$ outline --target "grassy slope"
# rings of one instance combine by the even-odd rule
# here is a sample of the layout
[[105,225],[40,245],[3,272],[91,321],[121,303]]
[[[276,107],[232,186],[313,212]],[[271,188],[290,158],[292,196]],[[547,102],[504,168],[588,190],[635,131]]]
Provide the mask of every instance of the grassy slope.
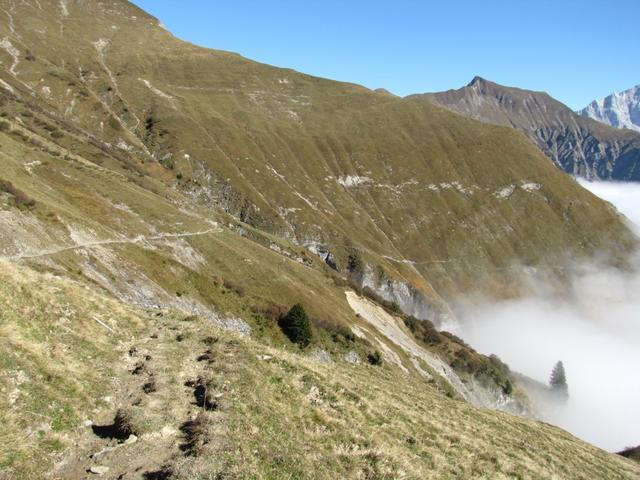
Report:
[[[389,366],[319,364],[292,353],[224,333],[206,322],[166,312],[162,317],[125,306],[75,282],[4,263],[0,272],[0,304],[2,308],[3,369],[2,448],[3,475],[34,479],[48,469],[51,462],[58,465],[51,475],[74,476],[95,465],[110,466],[113,477],[140,467],[138,474],[171,468],[178,478],[194,478],[214,472],[224,473],[226,478],[521,478],[636,478],[640,471],[634,463],[581,442],[557,428],[500,413],[476,409],[463,402],[451,400],[427,384],[398,373]],[[200,411],[184,381],[198,376],[207,378],[220,403],[217,410],[205,413],[210,439],[190,458],[178,448],[185,442],[180,427]],[[133,410],[139,441],[89,459],[88,455],[116,443],[96,437],[83,423],[87,419],[106,425],[118,407]],[[153,376],[158,390],[145,395],[140,387]],[[147,355],[141,375],[131,375],[131,369]],[[195,361],[207,349],[213,351],[211,363]],[[218,341],[208,347],[202,340],[217,335]],[[113,332],[96,322],[96,317],[110,327]]]
[[[629,245],[627,232],[611,210],[554,168],[523,136],[512,130],[481,124],[428,104],[373,92],[356,85],[329,81],[253,62],[234,54],[204,49],[179,41],[157,25],[157,21],[123,1],[112,1],[98,8],[69,4],[69,16],[62,17],[57,5],[40,9],[18,4],[14,15],[16,35],[4,24],[5,32],[20,52],[30,51],[35,60],[19,62],[16,76],[3,75],[16,91],[33,88],[38,101],[111,144],[126,142],[134,149],[128,155],[138,170],[174,185],[206,204],[221,205],[236,216],[262,229],[304,242],[314,240],[328,245],[342,268],[350,251],[359,249],[369,262],[383,265],[388,275],[409,281],[438,304],[439,293],[450,295],[473,288],[495,293],[512,284],[515,276],[509,267],[515,261],[533,265],[553,265],[564,255],[586,256],[615,237],[625,249]],[[530,192],[518,187],[507,200],[496,195],[504,187],[538,183],[541,189]],[[348,174],[370,178],[358,187],[345,188],[337,181]],[[153,153],[160,164],[150,160],[143,150]],[[44,97],[43,84],[51,93]]]
[[[20,210],[7,203],[3,205],[1,240],[4,253],[9,255],[43,251],[59,246],[75,245],[83,240],[133,239],[139,235],[154,236],[164,233],[198,232],[213,229],[209,234],[176,242],[156,242],[126,243],[73,250],[28,260],[39,268],[98,283],[102,287],[135,302],[136,285],[141,282],[158,290],[156,302],[171,303],[179,292],[181,297],[195,300],[210,308],[217,308],[248,317],[250,312],[233,302],[218,283],[228,279],[245,288],[247,296],[289,306],[297,300],[306,303],[315,317],[331,322],[345,324],[351,320],[351,311],[323,265],[286,241],[256,234],[254,241],[236,234],[235,228],[244,228],[251,235],[250,226],[240,226],[222,213],[181,207],[185,199],[160,185],[160,194],[155,194],[105,169],[49,155],[40,148],[29,147],[11,135],[3,135],[2,150],[4,170],[2,176],[11,178],[14,184],[37,202],[32,210]],[[266,248],[277,243],[280,249],[292,255],[307,256],[307,266]],[[38,161],[29,174],[23,164]],[[318,294],[326,301],[318,301]]]
[[[529,422],[476,409],[446,399],[420,378],[398,351],[411,373],[397,388],[417,404],[402,403],[395,395],[398,372],[391,364],[381,369],[345,365],[321,366],[294,354],[272,321],[255,311],[302,302],[316,323],[317,344],[338,358],[351,349],[365,355],[367,344],[334,341],[329,334],[363,322],[355,316],[327,266],[286,237],[309,238],[321,230],[338,250],[355,245],[393,274],[408,279],[438,302],[429,282],[454,290],[465,290],[484,273],[498,284],[493,268],[516,256],[533,255],[532,262],[554,246],[571,246],[588,252],[610,235],[626,234],[615,214],[595,198],[561,176],[519,135],[457,117],[439,109],[374,94],[361,87],[326,81],[250,62],[232,54],[208,51],[177,42],[150,19],[123,2],[112,2],[113,9],[85,11],[79,3],[69,4],[70,17],[61,17],[57,4],[49,12],[24,2],[12,10],[19,37],[0,24],[23,55],[28,47],[36,60],[20,60],[16,74],[2,76],[18,95],[2,96],[0,146],[1,178],[35,200],[35,206],[17,205],[15,196],[0,191],[0,254],[11,257],[22,252],[43,254],[21,262],[63,278],[44,277],[23,267],[3,266],[2,380],[8,405],[3,406],[5,444],[11,446],[2,462],[8,476],[14,467],[25,477],[38,476],[43,453],[53,461],[68,459],[59,469],[81,477],[87,456],[70,447],[77,437],[85,449],[101,449],[105,443],[77,425],[87,417],[106,423],[120,403],[135,409],[147,434],[169,425],[167,437],[154,435],[134,448],[107,455],[111,466],[160,468],[165,460],[180,470],[217,468],[241,478],[254,471],[314,475],[310,445],[320,442],[319,455],[331,475],[356,477],[405,467],[411,477],[452,468],[470,475],[469,458],[449,445],[468,441],[443,420],[463,411],[487,428],[477,455],[488,455],[482,471],[518,469],[540,475],[583,460],[574,448],[586,450],[598,469],[627,471],[627,464],[570,438],[567,451],[516,452],[516,435],[500,446],[491,422],[529,429],[539,444],[565,445],[566,434]],[[200,320],[181,322],[190,312],[213,318],[238,318],[249,323],[261,343],[225,338],[223,351],[234,356],[223,369],[240,386],[229,404],[227,430],[212,433],[222,464],[185,461],[175,449],[176,430],[194,411],[182,382],[204,369],[191,356],[214,327]],[[142,379],[130,377],[129,347],[139,343],[153,352],[151,364],[163,392],[135,406]],[[383,187],[349,190],[323,178],[364,172]],[[437,195],[422,184],[456,179],[483,186],[471,198],[444,187]],[[506,183],[526,180],[544,184],[539,193],[517,190],[509,201],[499,201],[491,194]],[[447,257],[451,263],[438,274],[425,263],[412,268],[383,259],[382,255],[417,259]],[[314,96],[303,129],[287,111],[302,95]],[[118,28],[104,65],[91,41],[113,35],[113,24]],[[321,415],[326,396],[343,406],[335,426]],[[156,318],[131,305],[174,307],[184,313]],[[142,149],[173,153],[173,170],[149,159]],[[266,416],[264,403],[306,428],[281,430],[279,415]],[[362,415],[355,397],[348,393],[352,381],[359,386],[357,396],[375,413]],[[46,253],[51,249],[104,240],[120,242]],[[276,441],[294,460],[270,449],[244,447]],[[402,444],[411,423],[431,428]],[[139,80],[140,75],[175,98],[175,105]],[[271,344],[277,362],[258,362],[253,354],[266,352]],[[158,235],[208,231],[183,239],[156,239]],[[160,453],[141,466],[159,438],[165,439]],[[392,410],[401,426],[385,424],[383,408]],[[173,343],[179,329],[190,330],[191,340]],[[243,296],[224,286],[225,279],[245,288]],[[260,229],[220,212],[220,204]],[[113,146],[121,140],[136,146],[130,153]],[[427,421],[422,412],[441,409],[437,420]],[[472,224],[480,231],[480,242],[467,236]],[[308,394],[319,412],[303,410]],[[155,118],[151,134],[145,127],[148,112]],[[276,95],[276,85],[300,90]],[[424,452],[423,463],[401,465]],[[295,84],[278,83],[284,73]],[[95,318],[117,330],[110,334]],[[285,181],[267,168],[269,164],[285,177]],[[277,213],[280,206],[301,210]],[[160,341],[146,341],[157,330]],[[41,77],[52,95],[43,94]],[[484,258],[482,248],[496,250]],[[315,204],[310,207],[294,190]]]
[[[27,142],[15,136],[17,129],[1,135],[0,151],[5,163],[4,175],[13,180],[13,185],[36,202],[32,208],[16,208],[7,197],[1,198],[0,225],[0,251],[15,261],[20,253],[28,256],[21,259],[38,269],[68,276],[97,286],[121,299],[137,305],[174,307],[200,315],[240,318],[251,325],[259,337],[282,343],[273,316],[268,314],[301,301],[309,312],[314,323],[319,327],[317,345],[335,354],[346,353],[347,346],[338,344],[329,338],[332,333],[348,333],[350,327],[361,323],[345,300],[342,281],[319,259],[286,240],[261,233],[217,211],[208,211],[189,204],[184,197],[161,184],[138,185],[140,178],[126,171],[122,174],[65,155],[55,156],[48,151],[43,139],[32,132]],[[205,232],[181,239],[161,239],[161,235],[184,234]],[[243,295],[237,296],[226,284],[240,286]],[[116,243],[96,245],[96,241],[111,241]]]
[[[90,466],[86,457],[108,445],[80,424],[86,419],[108,424],[116,408],[136,402],[144,379],[129,375],[134,362],[126,354],[132,345],[151,351],[159,391],[134,408],[148,438],[135,446],[106,456],[103,463],[129,471],[139,467],[153,471],[170,464],[178,476],[216,469],[238,479],[259,471],[258,478],[317,477],[317,461],[324,465],[327,478],[405,474],[410,479],[431,475],[496,476],[520,473],[523,479],[558,472],[567,477],[593,468],[615,478],[614,470],[623,479],[628,465],[555,429],[513,417],[477,409],[451,399],[413,373],[399,381],[398,371],[390,362],[381,369],[343,364],[321,365],[282,350],[284,340],[268,321],[253,316],[250,306],[270,302],[287,305],[301,300],[317,320],[345,326],[360,323],[346,303],[341,289],[335,287],[326,267],[317,261],[306,266],[267,249],[258,232],[254,240],[237,235],[235,229],[223,228],[202,237],[187,239],[187,246],[207,261],[190,267],[184,256],[163,242],[93,247],[27,260],[33,267],[76,279],[79,283],[37,274],[25,268],[2,264],[3,388],[10,404],[2,408],[7,449],[3,463],[7,476],[15,469],[21,477],[39,476],[42,455],[60,464],[61,475],[78,476]],[[162,232],[196,231],[231,221],[222,214],[178,208],[182,197],[158,186],[159,196],[110,170],[51,155],[43,147],[31,146],[13,134],[4,134],[1,142],[6,174],[37,203],[32,210],[3,205],[3,218],[22,218],[21,230],[3,229],[4,252],[72,243],[67,226],[105,238]],[[198,410],[191,407],[192,395],[182,384],[199,371],[194,358],[204,337],[214,334],[232,342],[229,358],[213,370],[235,385],[222,413],[224,424],[214,423],[210,446],[216,454],[186,459],[175,446],[183,443],[179,427]],[[142,272],[161,288],[160,300],[170,305],[173,291],[220,312],[235,315],[250,322],[261,342],[234,340],[201,320],[182,322],[186,314],[155,316],[114,301],[82,285],[91,282],[88,267],[99,270],[117,286],[121,276],[137,285]],[[230,278],[247,288],[243,298],[216,284],[218,277]],[[338,356],[346,350],[321,336],[320,345]],[[147,344],[150,333],[161,333],[155,347]],[[184,342],[174,342],[177,333],[190,332]],[[275,361],[262,361],[254,355],[274,355]],[[297,248],[273,237],[284,250]],[[110,334],[95,318],[117,330]],[[166,427],[161,447],[156,433]],[[41,160],[28,171],[24,164]],[[106,263],[110,255],[117,255],[113,265]],[[80,442],[79,452],[72,447],[75,438]],[[7,248],[17,238],[25,243]]]

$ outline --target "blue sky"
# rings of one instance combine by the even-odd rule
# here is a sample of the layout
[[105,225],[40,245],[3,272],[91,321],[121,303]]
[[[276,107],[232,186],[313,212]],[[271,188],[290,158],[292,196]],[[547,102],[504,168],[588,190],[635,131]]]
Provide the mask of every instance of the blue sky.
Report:
[[157,17],[178,37],[206,47],[237,52],[251,59],[323,77],[363,84],[371,88],[383,87],[399,95],[461,87],[477,75],[507,85],[546,91],[573,108],[581,108],[593,99],[640,84],[640,0],[421,0],[378,1],[374,0],[133,0],[136,4]]

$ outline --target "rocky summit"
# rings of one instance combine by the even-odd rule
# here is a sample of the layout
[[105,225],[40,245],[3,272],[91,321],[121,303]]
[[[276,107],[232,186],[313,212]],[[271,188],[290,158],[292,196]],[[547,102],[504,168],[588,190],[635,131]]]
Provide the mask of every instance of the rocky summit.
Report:
[[586,117],[591,118],[598,121],[613,127],[628,129],[640,132],[640,85],[638,85],[622,92],[616,92],[602,99],[593,101],[586,107],[576,113]]

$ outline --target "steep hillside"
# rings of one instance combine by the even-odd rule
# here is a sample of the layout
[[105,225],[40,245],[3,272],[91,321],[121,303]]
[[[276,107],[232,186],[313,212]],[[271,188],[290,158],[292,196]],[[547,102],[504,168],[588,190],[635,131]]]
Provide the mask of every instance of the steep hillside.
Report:
[[[413,350],[406,352],[402,345],[387,346],[392,340],[354,315],[353,308],[343,294],[352,282],[329,267],[322,259],[290,241],[267,234],[238,221],[221,211],[202,208],[181,193],[146,176],[125,175],[86,160],[98,149],[89,142],[83,144],[85,157],[57,147],[42,136],[21,126],[23,121],[0,122],[6,132],[0,134],[5,177],[12,180],[0,180],[0,231],[1,259],[16,263],[27,263],[35,268],[75,279],[138,307],[174,309],[206,319],[224,328],[280,344],[284,341],[277,324],[279,316],[295,303],[303,303],[319,333],[312,347],[322,349],[324,356],[366,355],[378,347],[403,370],[414,369],[414,356],[432,361],[432,368],[442,371],[441,361]],[[463,398],[484,406],[499,406],[504,379],[494,375],[478,392],[463,386],[458,376],[445,366],[449,378],[458,385],[457,393]],[[40,114],[25,110],[19,116],[47,133],[54,124]],[[399,309],[396,303],[382,301],[369,287],[363,291],[398,315]],[[437,342],[446,360],[452,362],[447,347],[452,341]],[[72,137],[75,133],[62,125],[54,130],[64,137]],[[107,149],[101,153],[105,164],[118,161]],[[24,108],[24,104],[8,102],[4,108]],[[459,372],[464,377],[481,370]],[[452,345],[452,356],[460,347]],[[355,330],[361,340],[355,343]]]
[[593,179],[640,181],[640,134],[634,132],[617,130],[590,119],[582,117],[545,93],[506,87],[477,77],[468,85],[458,90],[410,96],[414,99],[422,99],[476,119],[499,125],[510,126],[523,132],[557,165],[568,173]]
[[600,100],[595,100],[583,109],[576,112],[579,114],[617,128],[624,128],[634,130],[640,132],[640,85],[638,85],[622,92],[616,92]]
[[[0,19],[2,87],[10,105],[7,119],[15,128],[36,131],[48,141],[146,185],[151,183],[169,186],[206,210],[221,208],[243,222],[319,254],[331,266],[400,305],[408,313],[423,318],[447,313],[446,298],[473,289],[508,295],[518,291],[516,263],[554,272],[564,256],[585,256],[617,239],[614,251],[624,251],[631,243],[615,212],[558,171],[518,132],[465,119],[422,101],[398,98],[354,85],[329,81],[252,62],[234,54],[204,49],[176,40],[154,19],[125,1],[91,2],[3,2],[5,16]],[[36,113],[36,117],[22,116],[23,110]]]
[[25,267],[0,262],[0,307],[4,313],[0,324],[2,355],[0,430],[3,446],[0,452],[0,478],[93,478],[133,479],[226,478],[323,479],[346,478],[501,478],[630,479],[640,476],[640,466],[620,456],[601,451],[552,426],[475,407],[447,397],[414,373],[401,373],[391,364],[376,366],[340,362],[325,363],[223,331],[208,321],[169,310],[138,310],[70,280],[37,273]]
[[[471,120],[419,100],[403,99],[252,62],[230,53],[202,49],[175,39],[154,19],[125,1],[0,1],[0,230],[0,478],[85,478],[90,470],[107,478],[390,478],[492,477],[634,478],[637,465],[585,444],[558,429],[494,410],[530,415],[535,413],[506,365],[495,357],[483,357],[455,336],[437,331],[433,324],[449,313],[448,298],[471,291],[514,296],[524,271],[561,280],[566,267],[562,260],[603,253],[622,263],[636,242],[612,207],[590,194],[552,165],[520,132]],[[312,343],[304,350],[291,343],[279,326],[282,314],[300,302],[311,320]]]

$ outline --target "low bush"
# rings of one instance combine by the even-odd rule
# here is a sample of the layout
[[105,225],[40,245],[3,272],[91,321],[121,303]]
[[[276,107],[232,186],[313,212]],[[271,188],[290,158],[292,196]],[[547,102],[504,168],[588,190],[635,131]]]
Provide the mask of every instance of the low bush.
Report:
[[444,331],[440,332],[450,340],[459,345],[463,346],[467,348],[472,348],[467,344],[459,337],[451,333],[446,331]]
[[351,330],[344,326],[338,326],[331,334],[332,340],[336,343],[344,343],[348,344],[356,342],[356,337]]
[[288,307],[274,303],[268,303],[262,304],[255,304],[250,307],[252,312],[256,315],[262,317],[270,322],[275,323],[279,322],[282,317],[288,312]]
[[[510,371],[508,366],[495,355],[487,357],[478,353],[470,347],[460,338],[455,335],[445,331],[439,332],[430,320],[419,320],[412,316],[405,316],[403,319],[406,326],[412,333],[414,337],[428,346],[446,345],[448,362],[456,371],[471,375],[485,384],[490,384],[500,387],[505,394],[513,393],[513,385],[509,377]],[[453,343],[454,347],[447,342]]]
[[380,351],[376,350],[374,351],[369,353],[367,357],[368,362],[372,365],[377,366],[381,365],[383,360]]
[[224,279],[223,284],[224,288],[235,293],[239,296],[244,296],[246,292],[244,287],[228,279]]
[[354,275],[360,275],[364,270],[364,263],[359,253],[355,252],[348,255],[346,268],[348,273]]
[[15,187],[11,182],[4,180],[0,179],[0,191],[10,194],[13,198],[14,204],[18,207],[22,207],[30,209],[35,207],[36,202],[31,198],[24,192]]
[[497,356],[493,355],[487,357],[476,352],[469,347],[464,347],[456,351],[454,360],[449,363],[455,370],[466,373],[471,375],[486,385],[492,384],[502,389],[503,393],[507,394],[511,394],[513,390],[513,385],[510,379],[510,368],[500,360]]
[[408,316],[404,318],[404,322],[407,327],[413,333],[414,337],[428,345],[434,345],[442,343],[443,339],[440,333],[430,320],[419,320],[412,316]]

